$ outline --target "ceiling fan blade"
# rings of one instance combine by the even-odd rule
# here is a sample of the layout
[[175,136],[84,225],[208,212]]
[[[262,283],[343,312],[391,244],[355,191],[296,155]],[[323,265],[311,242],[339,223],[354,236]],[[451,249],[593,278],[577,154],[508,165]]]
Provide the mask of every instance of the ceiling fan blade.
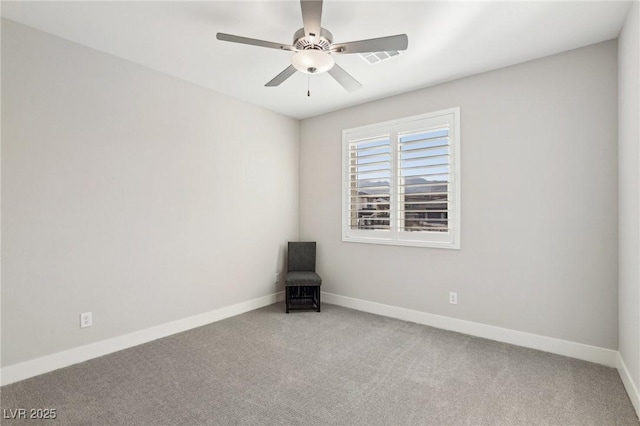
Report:
[[237,43],[257,46],[281,50],[296,51],[295,47],[290,45],[282,44],[261,40],[243,37],[224,33],[217,33],[216,38],[219,40]]
[[406,34],[401,34],[392,36],[371,39],[342,43],[336,43],[331,46],[331,51],[335,53],[347,54],[358,53],[374,52],[395,51],[406,50],[408,46],[408,38]]
[[352,92],[361,88],[362,84],[360,83],[353,77],[337,64],[334,65],[328,72],[337,82],[349,92]]
[[301,4],[303,23],[306,37],[320,37],[321,31],[322,0],[301,0]]
[[296,72],[296,68],[291,65],[288,67],[280,73],[265,85],[267,87],[273,87],[278,86]]

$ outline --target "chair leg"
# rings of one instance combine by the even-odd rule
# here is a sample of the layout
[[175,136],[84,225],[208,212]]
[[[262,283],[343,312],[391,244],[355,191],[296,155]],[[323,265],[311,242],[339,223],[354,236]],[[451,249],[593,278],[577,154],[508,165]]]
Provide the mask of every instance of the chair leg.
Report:
[[317,290],[317,312],[321,312],[321,295],[320,286],[318,286],[316,292]]
[[285,287],[285,304],[286,312],[287,314],[289,313],[289,309],[290,291],[290,287],[286,286],[288,287]]

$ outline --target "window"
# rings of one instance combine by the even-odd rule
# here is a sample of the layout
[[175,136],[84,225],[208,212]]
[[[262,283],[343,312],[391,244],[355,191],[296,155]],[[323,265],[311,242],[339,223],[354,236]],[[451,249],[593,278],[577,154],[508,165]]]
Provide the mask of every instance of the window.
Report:
[[459,107],[441,111],[347,130],[343,131],[343,241],[369,243],[451,248],[460,248],[460,212],[459,119]]

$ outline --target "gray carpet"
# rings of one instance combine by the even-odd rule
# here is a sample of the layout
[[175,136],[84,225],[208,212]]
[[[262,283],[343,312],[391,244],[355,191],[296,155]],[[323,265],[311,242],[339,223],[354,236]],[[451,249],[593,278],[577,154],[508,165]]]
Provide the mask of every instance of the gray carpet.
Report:
[[[32,420],[32,424],[97,425],[224,425],[228,424],[279,425],[634,425],[640,424],[616,371],[604,366],[324,304],[322,312],[296,312],[286,315],[281,303],[1,388],[2,410],[21,408],[56,408],[58,418],[53,421]],[[3,424],[25,424],[29,422],[3,420]]]

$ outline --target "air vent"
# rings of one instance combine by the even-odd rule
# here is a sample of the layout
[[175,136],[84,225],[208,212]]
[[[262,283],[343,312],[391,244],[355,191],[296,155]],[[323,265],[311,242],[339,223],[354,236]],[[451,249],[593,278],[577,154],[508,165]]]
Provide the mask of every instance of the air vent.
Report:
[[363,59],[370,64],[374,64],[380,62],[390,59],[395,56],[397,56],[401,53],[398,51],[389,51],[387,52],[375,52],[365,53],[359,54]]

